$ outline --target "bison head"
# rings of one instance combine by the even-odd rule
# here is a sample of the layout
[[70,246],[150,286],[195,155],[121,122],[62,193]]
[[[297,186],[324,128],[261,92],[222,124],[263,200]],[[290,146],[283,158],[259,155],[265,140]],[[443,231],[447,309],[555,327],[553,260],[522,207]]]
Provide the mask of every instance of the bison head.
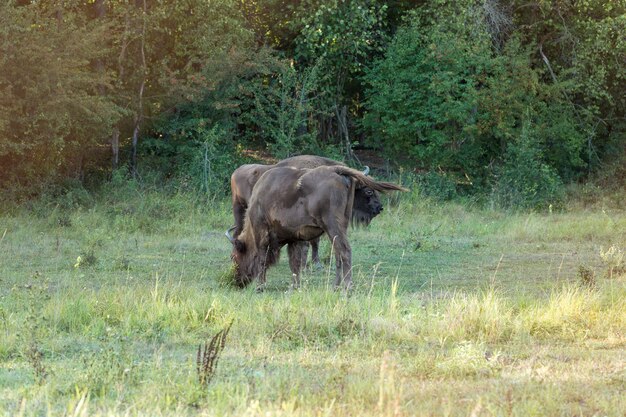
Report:
[[247,250],[245,243],[237,238],[233,237],[232,233],[236,228],[236,226],[232,226],[225,234],[226,236],[232,244],[233,248],[231,254],[231,259],[234,264],[234,282],[238,287],[242,288],[249,284],[255,278],[250,274],[245,273],[249,262],[247,262]]
[[[352,221],[353,225],[368,225],[374,217],[381,213],[383,209],[379,195],[374,189],[366,186],[356,187],[352,213]],[[370,171],[369,167],[365,166],[363,173],[364,175],[368,175]]]
[[383,206],[380,200],[379,194],[371,188],[367,187],[360,187],[355,190],[355,194],[352,215],[352,220],[354,223],[367,226],[371,221],[375,217],[383,211]]
[[249,248],[243,239],[240,239],[241,235],[237,238],[232,237],[232,232],[236,227],[231,227],[225,234],[233,246],[231,257],[235,267],[234,282],[238,287],[243,288],[250,284],[250,283],[262,273],[262,269],[264,264],[264,260],[260,258],[258,251],[251,250],[254,248]]

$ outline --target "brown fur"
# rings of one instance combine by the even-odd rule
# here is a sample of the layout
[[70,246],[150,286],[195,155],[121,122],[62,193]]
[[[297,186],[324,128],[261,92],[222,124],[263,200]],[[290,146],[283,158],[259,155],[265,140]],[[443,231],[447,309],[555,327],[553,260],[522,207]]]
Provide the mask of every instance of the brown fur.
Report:
[[278,260],[280,248],[285,245],[290,245],[290,263],[294,279],[294,286],[298,284],[303,250],[302,243],[317,238],[324,233],[329,236],[336,256],[336,273],[335,286],[339,287],[343,283],[344,288],[350,288],[352,275],[351,266],[351,250],[347,237],[347,230],[351,217],[354,194],[357,185],[366,186],[381,192],[394,191],[407,191],[402,187],[391,183],[375,181],[356,170],[343,166],[323,166],[312,169],[299,169],[291,167],[279,167],[266,171],[260,178],[254,187],[245,219],[243,231],[233,242],[234,246],[232,256],[237,268],[236,277],[238,285],[245,286],[258,277],[261,288],[265,283],[266,269]]
[[236,227],[233,234],[236,238],[242,230],[245,214],[254,186],[262,174],[275,167],[280,167],[291,166],[297,168],[315,168],[320,166],[339,165],[343,165],[342,163],[328,158],[312,155],[302,155],[285,159],[280,161],[274,165],[251,164],[243,165],[235,170],[231,176],[231,188],[233,211]]
[[268,170],[274,167],[273,165],[248,164],[241,166],[235,170],[231,176],[231,187],[233,214],[235,219],[235,229],[233,234],[236,238],[243,229],[245,214],[254,187],[260,176]]
[[[245,215],[255,184],[263,174],[272,168],[290,166],[297,168],[315,168],[321,166],[344,166],[342,163],[328,158],[312,155],[302,155],[285,159],[274,165],[246,164],[236,169],[231,176],[232,205],[235,222],[234,237],[238,236],[243,229]],[[357,187],[355,200],[356,204],[352,213],[352,217],[354,224],[368,225],[374,217],[382,211],[382,206],[378,195],[365,187]],[[313,263],[321,267],[319,256],[319,238],[311,240]]]

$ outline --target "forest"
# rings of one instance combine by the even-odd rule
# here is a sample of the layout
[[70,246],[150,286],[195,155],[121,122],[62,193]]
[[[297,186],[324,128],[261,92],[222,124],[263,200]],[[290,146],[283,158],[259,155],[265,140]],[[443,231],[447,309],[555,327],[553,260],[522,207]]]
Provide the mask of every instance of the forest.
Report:
[[329,156],[356,165],[371,162],[386,173],[400,172],[415,179],[425,193],[444,199],[467,195],[503,207],[541,207],[560,202],[568,185],[593,181],[606,189],[624,186],[624,158],[626,139],[626,4],[623,0],[537,1],[468,0],[390,1],[360,0],[187,0],[181,1],[133,0],[11,0],[0,4],[0,183],[7,197],[20,200],[55,190],[60,194],[73,187],[92,189],[109,181],[114,174],[209,195],[224,195],[231,171],[243,162],[274,160],[305,153]]
[[[431,417],[626,416],[626,0],[0,0],[0,416],[58,416]],[[298,181],[266,179],[286,168],[250,168],[258,179],[246,206],[230,199],[230,175],[245,163],[273,164],[287,157],[310,154],[332,158],[351,167],[318,167],[337,181],[301,180],[312,171],[297,171]],[[319,261],[292,257],[291,245],[320,232]],[[344,229],[321,228],[319,218],[293,215],[309,202]],[[335,285],[344,265],[353,281],[339,290]],[[374,194],[376,182],[403,192]],[[283,237],[291,223],[305,233]],[[245,253],[253,253],[254,269],[241,262]],[[365,204],[368,225],[354,214]],[[233,223],[247,230],[235,237]],[[258,194],[276,205],[261,205]],[[256,231],[270,221],[275,229]]]

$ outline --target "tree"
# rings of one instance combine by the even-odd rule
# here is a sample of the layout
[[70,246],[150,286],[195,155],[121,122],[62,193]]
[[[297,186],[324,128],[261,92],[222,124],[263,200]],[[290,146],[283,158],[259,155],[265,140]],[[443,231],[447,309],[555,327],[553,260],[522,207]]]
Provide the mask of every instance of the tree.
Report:
[[[425,7],[416,11],[409,23],[398,31],[384,58],[375,64],[366,76],[369,86],[366,92],[364,126],[382,147],[385,153],[406,167],[441,171],[461,182],[482,186],[473,189],[489,189],[497,178],[496,173],[501,165],[523,158],[538,158],[534,163],[558,174],[556,185],[561,179],[572,180],[584,166],[581,155],[585,138],[586,120],[578,118],[576,108],[567,98],[572,90],[572,84],[566,80],[545,80],[543,68],[533,67],[534,48],[522,45],[518,36],[510,33],[504,42],[490,30],[490,19],[484,7],[475,7],[472,0],[462,4],[441,2],[436,9]],[[523,132],[525,148],[515,145]],[[517,152],[513,149],[530,150]]]
[[564,99],[575,108],[574,119],[584,122],[585,150],[581,156],[590,172],[601,166],[603,162],[625,152],[622,138],[626,129],[626,99],[623,86],[626,81],[626,40],[623,35],[626,31],[626,1],[597,0],[593,1],[580,0],[571,2],[554,2],[550,1],[530,3],[522,1],[514,2],[514,22],[523,43],[535,46],[534,67],[545,69],[544,76],[546,83],[569,83],[569,88]]
[[320,148],[316,141],[315,135],[311,134],[307,126],[309,119],[314,113],[314,108],[318,98],[316,94],[320,79],[320,64],[304,69],[299,72],[289,62],[277,61],[276,69],[271,73],[262,77],[250,85],[251,98],[255,101],[247,114],[242,115],[254,126],[258,128],[258,134],[261,140],[265,142],[272,154],[281,159],[303,153],[318,153]]
[[99,43],[105,32],[105,26],[94,22],[86,24],[82,15],[70,9],[49,9],[46,4],[34,3],[19,6],[12,2],[4,2],[0,7],[0,104],[0,164],[3,168],[0,174],[0,182],[29,186],[59,176],[81,176],[89,155],[97,152],[102,143],[103,132],[110,132],[123,113],[122,109],[100,92],[111,86],[111,80],[106,73],[96,70],[93,64],[107,52]]
[[386,5],[373,0],[353,0],[347,1],[332,0],[303,2],[292,24],[299,28],[296,40],[295,57],[300,66],[311,66],[321,62],[320,74],[325,74],[319,86],[326,100],[320,102],[319,116],[320,134],[324,140],[334,139],[344,144],[347,156],[351,156],[350,124],[349,115],[356,111],[360,89],[360,80],[367,63],[383,50],[383,46],[386,41]]

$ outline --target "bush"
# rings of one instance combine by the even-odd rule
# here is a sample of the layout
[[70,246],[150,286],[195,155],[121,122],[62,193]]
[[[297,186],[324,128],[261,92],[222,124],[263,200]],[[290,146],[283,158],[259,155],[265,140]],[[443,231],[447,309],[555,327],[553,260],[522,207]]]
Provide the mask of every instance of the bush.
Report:
[[51,182],[46,186],[42,186],[42,190],[37,199],[29,200],[27,204],[34,214],[43,218],[48,218],[53,214],[58,224],[64,226],[69,225],[67,215],[68,211],[80,208],[91,207],[94,203],[94,199],[92,195],[83,185],[79,180],[70,178],[59,182]]
[[[456,193],[448,178],[470,179],[472,192],[492,192],[500,205],[534,207],[552,203],[560,198],[562,181],[576,180],[584,173],[585,163],[582,157],[590,118],[575,109],[568,99],[572,87],[571,82],[548,80],[532,61],[537,50],[523,45],[520,37],[512,36],[495,49],[483,9],[468,2],[442,2],[440,9],[431,5],[416,9],[407,25],[399,29],[384,58],[374,64],[365,77],[368,84],[365,95],[363,126],[373,139],[370,145],[377,146],[400,165],[410,170],[420,169],[435,172],[425,177],[425,192],[450,198]],[[495,187],[493,182],[494,168],[497,174]]]
[[150,138],[145,140],[142,149],[148,161],[144,168],[161,178],[161,184],[166,181],[177,190],[186,191],[199,191],[207,196],[224,195],[229,189],[229,181],[231,173],[240,165],[246,162],[241,146],[237,144],[229,133],[218,125],[209,126],[206,119],[199,118],[185,120],[185,127],[173,132],[167,139],[159,138]]
[[279,159],[285,158],[303,153],[318,153],[320,149],[316,140],[317,132],[314,128],[309,128],[309,119],[313,113],[315,100],[311,97],[320,84],[319,65],[297,71],[293,66],[281,62],[274,71],[276,72],[259,78],[256,83],[250,85],[253,103],[249,114],[243,116],[256,129],[258,138],[263,140],[270,152]]
[[563,184],[555,169],[546,163],[537,143],[527,127],[518,140],[510,143],[505,154],[504,164],[498,169],[492,195],[492,201],[498,206],[506,208],[518,207],[523,208],[539,208],[558,204],[564,196]]
[[457,197],[457,190],[455,181],[451,176],[432,171],[418,177],[419,185],[420,189],[424,195],[435,198],[435,199],[445,201],[450,200]]
[[0,188],[11,187],[16,183],[21,188],[36,192],[47,183],[72,176],[83,169],[90,153],[105,143],[109,132],[126,111],[116,104],[113,97],[98,93],[110,81],[99,75],[95,63],[103,54],[102,38],[110,33],[104,24],[83,25],[78,13],[66,5],[60,5],[56,13],[63,14],[63,23],[42,4],[9,1],[0,3],[0,90],[2,94],[0,103]]

